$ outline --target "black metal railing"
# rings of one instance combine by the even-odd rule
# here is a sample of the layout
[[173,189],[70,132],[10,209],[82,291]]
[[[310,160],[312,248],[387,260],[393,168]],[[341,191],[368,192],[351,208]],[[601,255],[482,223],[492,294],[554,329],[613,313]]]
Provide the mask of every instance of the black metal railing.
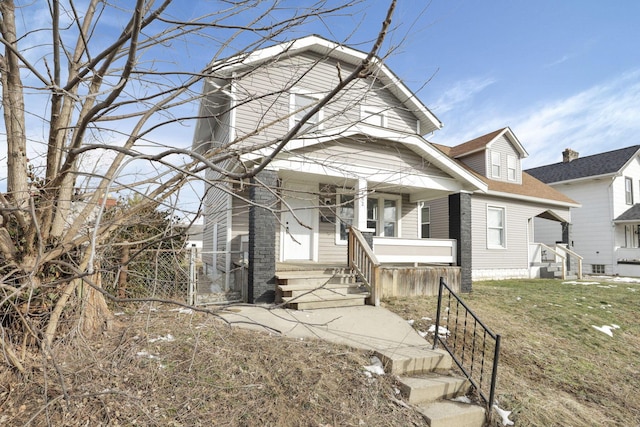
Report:
[[[501,336],[493,333],[444,281],[441,276],[440,281],[433,349],[437,348],[439,342],[445,348],[486,404],[488,417],[490,416],[494,402]],[[445,323],[441,323],[441,314]]]

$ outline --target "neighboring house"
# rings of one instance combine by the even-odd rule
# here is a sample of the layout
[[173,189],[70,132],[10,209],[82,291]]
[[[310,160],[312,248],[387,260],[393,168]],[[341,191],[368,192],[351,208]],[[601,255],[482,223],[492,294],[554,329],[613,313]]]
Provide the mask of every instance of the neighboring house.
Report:
[[[460,221],[461,216],[449,219],[449,232],[436,239],[423,239],[430,226],[423,207],[428,201],[450,197],[455,207],[458,195],[486,191],[487,183],[479,176],[433,147],[423,136],[439,129],[442,124],[389,69],[377,60],[366,78],[359,78],[311,117],[304,129],[252,180],[224,179],[216,168],[237,172],[250,170],[273,153],[273,147],[312,107],[365,57],[364,53],[314,36],[310,36],[249,54],[213,63],[204,87],[205,95],[193,143],[197,152],[208,156],[216,165],[206,173],[210,184],[206,187],[203,261],[209,276],[225,275],[227,288],[240,285],[232,273],[243,265],[244,252],[248,255],[248,302],[273,301],[278,270],[291,263],[313,266],[347,265],[348,225],[356,227],[368,238],[381,262],[456,265],[461,262],[458,241],[471,225]],[[471,280],[470,276],[461,278],[470,290]]]
[[[548,268],[542,261],[542,252],[556,251],[555,247],[541,248],[534,236],[534,219],[544,218],[559,225],[571,223],[570,209],[580,206],[574,200],[522,171],[521,161],[529,155],[510,128],[503,128],[453,147],[435,145],[446,154],[474,172],[488,187],[488,191],[460,194],[471,217],[470,251],[472,276],[473,280],[540,277],[543,269]],[[428,209],[431,218],[453,218],[460,213],[448,204],[449,198],[425,203],[423,209]],[[447,235],[448,223],[441,221],[431,224],[430,237],[442,237]]]
[[[640,144],[625,148],[580,158],[578,153],[570,149],[564,149],[562,162],[529,169],[527,172],[581,203],[582,207],[572,212],[572,232],[571,245],[584,257],[583,266],[584,273],[593,274],[640,276]],[[560,230],[552,225],[541,222],[536,227],[536,234],[541,240],[552,241],[560,236]]]

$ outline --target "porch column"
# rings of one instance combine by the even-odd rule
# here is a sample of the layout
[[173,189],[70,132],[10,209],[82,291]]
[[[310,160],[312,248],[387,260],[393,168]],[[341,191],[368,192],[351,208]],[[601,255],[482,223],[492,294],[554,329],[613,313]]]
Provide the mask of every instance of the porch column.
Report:
[[364,179],[358,179],[355,189],[354,217],[354,224],[361,232],[367,230],[367,181]]
[[461,282],[460,287],[462,292],[471,292],[472,288],[472,244],[471,209],[471,193],[457,193],[449,196],[449,238],[457,240],[457,261],[461,271]]
[[277,171],[263,170],[251,182],[249,197],[252,203],[249,212],[249,243],[248,254],[249,258],[248,297],[248,303],[269,303],[275,301],[275,272],[276,262],[275,239],[277,227],[277,222],[274,214],[263,206],[275,208],[278,201],[276,195],[257,182],[257,180],[274,191],[277,187]]
[[562,242],[566,244],[570,249],[573,245],[572,236],[572,228],[571,223],[566,222],[562,222],[561,224],[562,230]]

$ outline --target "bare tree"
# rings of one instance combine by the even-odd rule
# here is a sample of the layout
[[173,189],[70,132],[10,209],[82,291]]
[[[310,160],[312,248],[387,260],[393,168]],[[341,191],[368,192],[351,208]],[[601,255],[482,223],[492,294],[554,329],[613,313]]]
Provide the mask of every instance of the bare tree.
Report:
[[[0,57],[3,113],[7,147],[6,192],[0,193],[0,321],[0,341],[4,363],[25,372],[25,346],[35,342],[45,354],[62,330],[90,333],[108,326],[110,314],[105,298],[115,298],[101,290],[96,258],[101,248],[115,232],[158,206],[173,207],[183,188],[198,177],[204,168],[215,168],[221,178],[245,179],[258,173],[303,129],[305,122],[353,81],[368,76],[374,55],[378,55],[396,1],[392,2],[381,31],[370,44],[370,54],[349,76],[341,76],[340,82],[288,132],[255,148],[231,141],[222,149],[201,153],[189,151],[190,130],[181,135],[173,130],[201,118],[194,105],[210,94],[200,88],[203,80],[227,56],[239,61],[254,50],[290,38],[295,27],[338,14],[345,14],[362,1],[336,2],[318,0],[305,7],[283,7],[278,0],[245,0],[230,2],[197,2],[200,16],[185,19],[184,2],[140,0],[134,2],[76,1],[20,2],[0,0],[0,39],[5,51]],[[273,151],[254,170],[231,171],[218,166],[241,151],[266,147]],[[139,202],[116,215],[102,215],[110,193],[118,191],[137,195]]]

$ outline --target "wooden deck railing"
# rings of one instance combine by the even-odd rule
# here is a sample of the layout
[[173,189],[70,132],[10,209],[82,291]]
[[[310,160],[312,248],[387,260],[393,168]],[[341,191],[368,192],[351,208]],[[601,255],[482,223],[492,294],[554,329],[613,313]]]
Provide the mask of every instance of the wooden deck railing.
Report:
[[379,306],[380,302],[381,293],[379,275],[379,270],[380,264],[372,250],[362,234],[359,230],[353,227],[349,227],[348,240],[348,262],[349,268],[356,272],[363,284],[368,288],[370,295],[367,301],[370,305]]

